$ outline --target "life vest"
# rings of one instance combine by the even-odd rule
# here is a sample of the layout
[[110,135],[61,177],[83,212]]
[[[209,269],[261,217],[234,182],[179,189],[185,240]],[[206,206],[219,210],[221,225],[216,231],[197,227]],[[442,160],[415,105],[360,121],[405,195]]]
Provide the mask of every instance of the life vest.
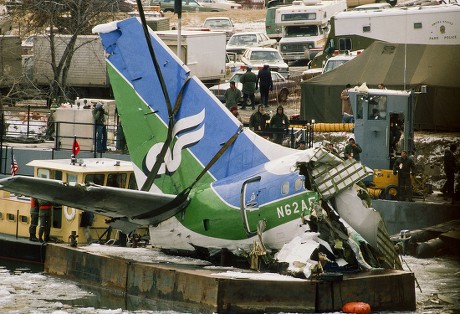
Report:
[[43,202],[45,203],[40,203],[39,205],[39,209],[42,210],[50,210],[52,207],[52,203],[48,202]]
[[31,200],[31,202],[30,207],[33,208],[37,208],[38,206],[38,204],[37,199],[32,197]]

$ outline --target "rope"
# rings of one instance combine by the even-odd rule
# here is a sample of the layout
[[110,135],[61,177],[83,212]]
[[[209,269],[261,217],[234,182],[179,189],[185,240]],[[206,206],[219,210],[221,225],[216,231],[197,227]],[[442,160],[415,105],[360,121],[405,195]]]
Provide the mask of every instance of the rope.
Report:
[[260,256],[264,256],[267,254],[266,249],[263,243],[262,236],[262,234],[266,227],[266,224],[264,220],[260,220],[257,226],[257,232],[258,240],[260,241],[254,240],[253,247],[250,253],[249,252],[250,260],[250,269],[255,270],[259,270],[259,258]]
[[236,132],[221,148],[200,173],[191,185],[181,192],[182,194],[186,194],[188,195],[190,191],[194,186],[202,177],[214,164],[223,154],[233,143],[236,139],[243,129],[241,125]]
[[188,76],[182,87],[176,100],[175,105],[171,112],[168,107],[169,116],[168,129],[167,137],[158,156],[152,169],[148,175],[141,189],[143,191],[149,191],[158,172],[164,162],[164,158],[171,142],[173,137],[172,133],[174,128],[175,122],[174,116],[175,116],[180,108],[182,101],[183,92],[186,86],[190,79]]
[[154,216],[158,216],[159,214],[163,214],[167,212],[172,208],[178,208],[183,209],[187,204],[187,199],[190,192],[193,187],[209,169],[220,157],[236,139],[242,130],[242,126],[240,126],[237,131],[225,144],[217,153],[200,173],[192,184],[177,195],[172,201],[165,205],[160,208],[155,209],[145,213],[132,217],[134,219],[143,219],[150,218]]
[[[413,273],[413,272],[409,266],[405,259],[404,260],[401,254],[400,256],[401,260],[405,263],[409,270],[409,271]],[[414,273],[414,277],[416,284],[422,294],[422,290],[420,285]]]

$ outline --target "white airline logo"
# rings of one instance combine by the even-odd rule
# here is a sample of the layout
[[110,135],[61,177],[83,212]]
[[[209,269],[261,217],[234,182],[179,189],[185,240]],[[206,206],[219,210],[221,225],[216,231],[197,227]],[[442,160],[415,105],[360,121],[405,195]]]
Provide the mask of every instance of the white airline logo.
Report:
[[[205,128],[203,124],[200,128],[196,129],[204,120],[205,116],[205,108],[201,112],[195,115],[178,120],[173,129],[172,137],[176,139],[173,142],[172,152],[169,147],[165,156],[165,161],[161,166],[157,174],[163,174],[167,171],[172,172],[176,171],[179,167],[181,162],[181,152],[184,147],[200,141],[203,137]],[[152,169],[164,143],[160,142],[152,146],[146,157],[146,165],[150,172]],[[192,129],[194,131],[187,132]]]

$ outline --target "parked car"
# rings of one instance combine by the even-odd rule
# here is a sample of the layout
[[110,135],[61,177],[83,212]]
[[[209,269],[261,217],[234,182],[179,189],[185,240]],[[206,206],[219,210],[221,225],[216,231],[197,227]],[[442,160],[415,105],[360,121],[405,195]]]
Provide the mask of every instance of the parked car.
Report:
[[200,4],[206,7],[215,8],[220,8],[228,10],[237,9],[242,9],[242,5],[235,2],[236,1],[224,0],[197,0]]
[[245,32],[243,33],[237,33],[232,36],[227,43],[226,48],[227,52],[234,52],[238,54],[243,54],[246,49],[250,47],[272,47],[272,48],[276,47],[277,41],[274,39],[270,39],[265,33],[259,32]]
[[203,27],[211,30],[212,31],[218,31],[225,32],[227,41],[228,41],[235,31],[235,28],[233,23],[231,19],[227,17],[208,17],[210,18],[206,18],[203,24]]
[[[226,9],[209,7],[205,7],[194,0],[182,0],[182,12],[216,12],[227,11]],[[174,12],[174,0],[162,0],[158,2],[157,1],[156,5],[160,5],[161,10],[164,12]]]
[[[276,99],[279,102],[285,102],[290,94],[294,92],[296,87],[296,82],[285,78],[278,72],[271,72],[274,87],[272,91],[270,91],[269,96],[270,100]],[[225,102],[224,95],[225,91],[230,87],[230,81],[235,81],[237,88],[242,89],[242,85],[239,81],[241,76],[246,72],[241,70],[236,72],[227,82],[210,87],[210,89],[217,98],[223,103]],[[256,103],[260,103],[260,91],[256,89],[255,98]],[[258,70],[253,71],[257,76]]]
[[258,47],[254,48],[248,48],[241,57],[241,61],[246,65],[252,65],[256,69],[262,69],[263,65],[268,64],[272,71],[278,72],[282,75],[287,78],[289,75],[289,67],[287,63],[283,59],[280,54],[278,50],[273,48],[261,48]]
[[235,72],[240,71],[243,66],[244,68],[244,63],[241,62],[238,58],[236,54],[236,53],[227,52],[226,55],[226,68],[225,79],[229,79],[233,76]]

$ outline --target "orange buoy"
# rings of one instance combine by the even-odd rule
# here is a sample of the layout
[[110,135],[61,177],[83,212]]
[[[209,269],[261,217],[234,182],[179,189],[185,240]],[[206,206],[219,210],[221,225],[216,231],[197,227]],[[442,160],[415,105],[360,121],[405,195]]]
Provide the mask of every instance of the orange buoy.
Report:
[[371,309],[369,304],[362,302],[349,302],[342,306],[342,311],[346,313],[365,314],[369,314],[371,313]]

